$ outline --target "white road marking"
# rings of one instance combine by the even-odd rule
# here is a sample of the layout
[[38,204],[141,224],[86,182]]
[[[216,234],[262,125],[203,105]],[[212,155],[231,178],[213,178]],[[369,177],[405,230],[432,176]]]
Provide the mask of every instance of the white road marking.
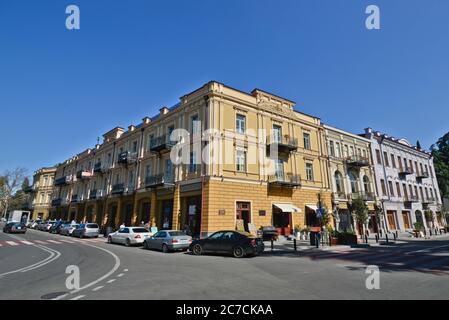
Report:
[[28,241],[22,240],[24,241],[20,241],[24,244],[29,245],[33,245],[33,243]]
[[72,244],[76,242],[73,241],[65,240],[59,240],[59,241]]
[[94,292],[99,290],[105,287],[103,286],[99,286],[91,290]]
[[16,242],[12,241],[6,241],[6,243],[12,246],[18,246],[18,244]]
[[117,276],[118,277],[123,277],[124,275],[124,273],[122,273]]
[[48,243],[40,240],[34,240],[34,242],[41,244],[46,244]]
[[92,286],[93,286],[109,277],[114,273],[115,273],[120,266],[121,262],[118,256],[116,255],[112,252],[106,249],[96,246],[88,244],[84,244],[86,245],[103,251],[108,253],[113,256],[115,260],[115,264],[113,268],[107,273],[101,277],[94,281],[78,289],[72,291],[68,293],[55,298],[55,299],[52,300],[59,300],[71,295],[75,294]]
[[130,271],[127,269],[122,270],[125,272],[126,272]]
[[61,242],[53,240],[47,240],[48,242],[56,244],[61,244]]
[[85,295],[82,295],[78,296],[74,298],[70,299],[71,300],[79,300],[85,297]]
[[116,280],[117,279],[112,279],[106,282],[109,283],[109,284],[115,282]]

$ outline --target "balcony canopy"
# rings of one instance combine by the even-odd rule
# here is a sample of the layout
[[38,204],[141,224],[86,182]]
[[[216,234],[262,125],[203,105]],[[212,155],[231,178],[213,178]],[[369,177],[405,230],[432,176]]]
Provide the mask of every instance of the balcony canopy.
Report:
[[294,213],[298,213],[302,212],[302,210],[295,206],[291,204],[286,204],[274,203],[273,205],[278,208],[283,212]]

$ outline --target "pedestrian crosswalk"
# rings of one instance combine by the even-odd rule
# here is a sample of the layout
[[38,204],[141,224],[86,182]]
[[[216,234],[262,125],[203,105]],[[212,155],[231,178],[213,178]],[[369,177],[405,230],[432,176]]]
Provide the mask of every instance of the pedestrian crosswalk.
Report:
[[26,240],[4,241],[0,241],[0,248],[16,247],[20,246],[43,245],[48,245],[59,244],[57,245],[65,244],[88,243],[105,243],[107,240],[104,238],[82,239],[69,238],[71,239],[62,239],[54,240],[50,239],[42,240]]

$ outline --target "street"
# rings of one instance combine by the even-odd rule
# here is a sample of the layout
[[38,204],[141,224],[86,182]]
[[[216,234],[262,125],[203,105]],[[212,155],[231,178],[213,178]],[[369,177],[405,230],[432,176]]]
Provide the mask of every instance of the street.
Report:
[[[276,245],[273,252],[268,245],[265,253],[260,257],[239,259],[217,256],[194,256],[184,252],[165,254],[155,251],[148,251],[141,248],[107,244],[103,237],[96,239],[76,239],[28,229],[26,235],[11,235],[0,232],[0,299],[48,299],[71,300],[136,299],[213,300],[341,299],[447,299],[449,295],[449,237],[443,237],[433,240],[408,240],[401,244],[364,248],[328,248],[324,250],[311,249],[294,252],[288,247]],[[366,268],[369,264],[380,267],[380,290],[368,290],[365,285],[367,275]],[[79,267],[81,287],[77,289],[66,288],[66,268],[73,265]]]

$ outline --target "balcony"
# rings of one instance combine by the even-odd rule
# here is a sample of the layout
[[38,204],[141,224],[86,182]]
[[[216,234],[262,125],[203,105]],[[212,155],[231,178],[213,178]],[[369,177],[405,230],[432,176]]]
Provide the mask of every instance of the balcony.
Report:
[[428,197],[425,199],[423,199],[422,204],[426,205],[433,204],[437,202],[437,199],[433,197]]
[[413,174],[413,169],[410,167],[400,167],[398,171],[400,172],[397,172],[401,175],[405,175],[404,176]]
[[77,203],[79,200],[78,195],[72,195],[71,199],[71,203]]
[[71,176],[65,176],[67,177],[63,177],[55,180],[54,185],[57,186],[63,186],[68,185],[71,181]]
[[348,198],[345,192],[334,192],[333,195],[333,199],[336,200],[347,200]]
[[171,185],[175,182],[172,175],[167,175],[161,174],[159,175],[158,175],[146,177],[145,182],[145,187],[148,188],[155,188],[167,185]]
[[301,186],[301,178],[299,175],[295,175],[279,173],[278,174],[272,175],[268,177],[268,181],[269,185],[276,186],[291,188]]
[[355,193],[352,193],[350,196],[350,198],[351,200],[360,199],[364,201],[375,201],[375,194],[371,192],[359,192]]
[[425,179],[430,177],[430,176],[429,172],[423,171],[419,171],[421,172],[416,173],[416,178],[419,179]]
[[106,172],[106,171],[105,167],[104,169],[101,162],[99,162],[94,165],[94,173],[97,173],[102,174]]
[[90,180],[88,179],[92,178],[92,173],[89,171],[85,170],[82,170],[78,171],[76,176],[78,180]]
[[404,198],[404,202],[409,203],[418,203],[420,201],[418,196],[410,195],[412,196],[406,195]]
[[120,184],[116,184],[112,187],[111,194],[116,195],[123,194],[125,191],[125,184],[123,183],[118,183]]
[[171,141],[170,136],[171,135],[164,135],[159,137],[151,139],[150,144],[150,151],[152,152],[156,152],[160,153],[163,152],[170,151],[176,143],[176,142]]
[[361,156],[357,155],[353,155],[346,158],[346,163],[348,166],[355,167],[359,168],[369,166],[370,164],[369,159],[366,157]]
[[24,194],[25,193],[28,194],[35,193],[36,191],[34,187],[33,186],[29,186],[23,189]]
[[[277,147],[278,154],[279,153],[284,154],[288,154],[298,149],[298,140],[287,135],[281,137],[277,136],[271,136],[267,137],[267,149],[270,155],[272,150],[276,150]],[[273,156],[277,156],[274,153]]]
[[129,151],[125,151],[125,152],[120,153],[118,157],[118,164],[126,165],[130,165],[136,163],[137,159],[137,154],[135,153],[130,153]]
[[51,203],[51,206],[54,207],[58,207],[62,205],[62,199],[60,198],[55,198],[57,199],[53,199]]

